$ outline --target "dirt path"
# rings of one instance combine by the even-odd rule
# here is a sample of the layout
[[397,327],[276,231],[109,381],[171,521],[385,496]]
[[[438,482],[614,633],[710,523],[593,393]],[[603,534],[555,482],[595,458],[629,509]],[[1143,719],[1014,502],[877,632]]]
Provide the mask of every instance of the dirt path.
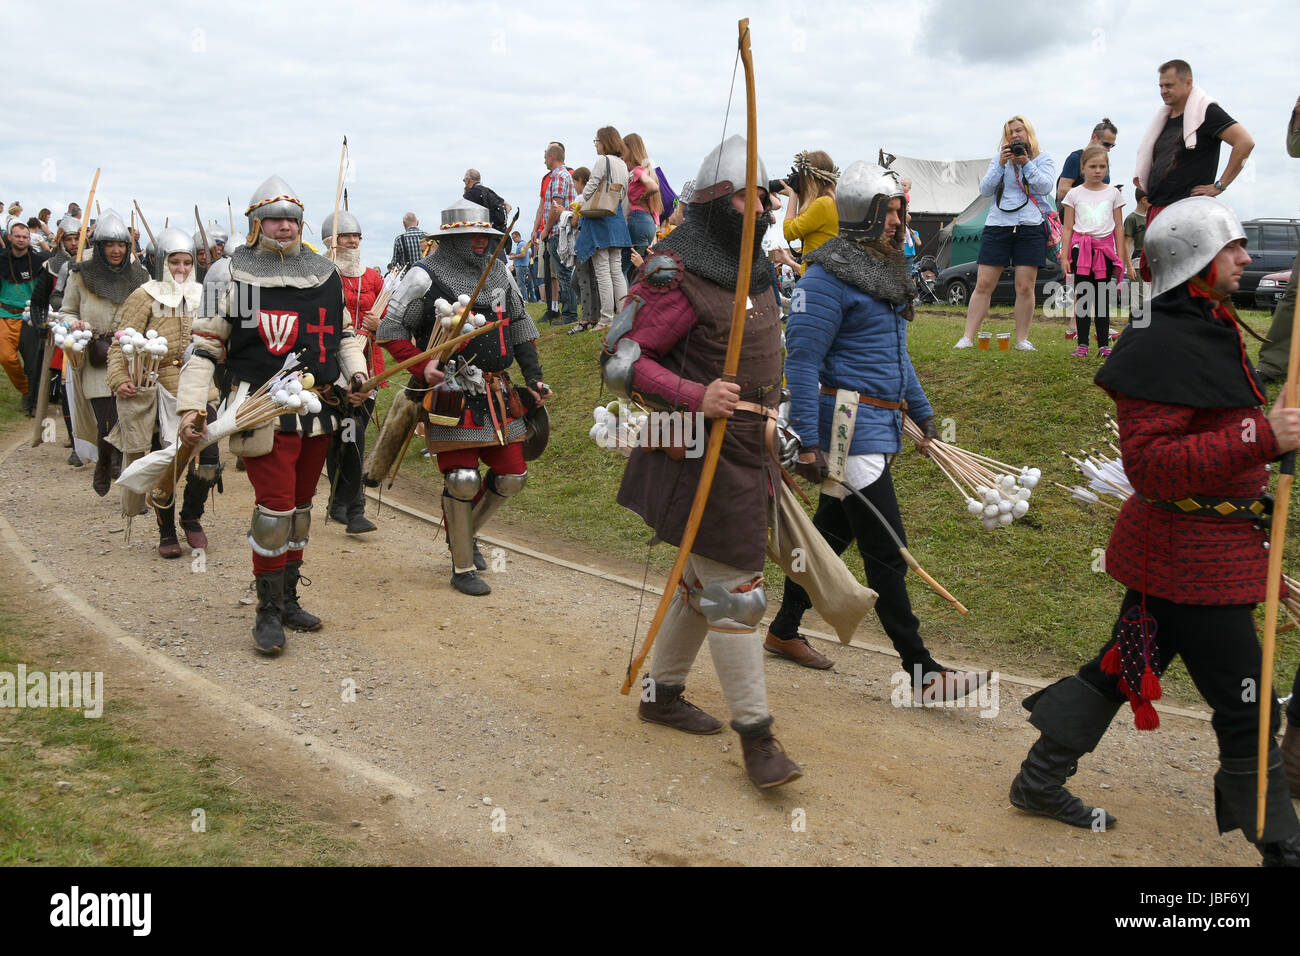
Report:
[[[745,778],[735,734],[696,739],[636,721],[633,701],[617,694],[639,596],[630,588],[509,552],[504,571],[487,574],[494,594],[475,600],[450,590],[446,549],[430,527],[386,507],[375,533],[355,539],[324,519],[321,496],[307,554],[305,605],[326,622],[318,634],[290,635],[287,654],[267,662],[252,652],[251,568],[245,536],[252,500],[247,478],[231,469],[208,527],[207,568],[157,558],[151,517],[138,518],[127,546],[116,494],[100,500],[89,490],[89,469],[68,470],[59,447],[13,447],[14,430],[0,448],[0,536],[12,570],[19,561],[62,582],[36,591],[13,569],[3,589],[20,595],[19,611],[62,613],[66,624],[55,650],[71,666],[105,670],[106,694],[144,699],[166,733],[213,750],[328,823],[361,819],[384,856],[398,862],[805,864],[1052,864],[1241,865],[1259,860],[1240,835],[1217,836],[1212,809],[1217,748],[1207,722],[1166,714],[1157,734],[1139,734],[1121,713],[1096,755],[1084,761],[1072,787],[1119,817],[1118,833],[1096,834],[1021,814],[1007,804],[1007,787],[1034,735],[1018,705],[1025,688],[1003,683],[998,715],[982,718],[976,709],[899,709],[889,703],[895,659],[855,648],[831,648],[837,669],[818,673],[770,659],[767,680],[779,736],[806,776],[774,793],[759,794]],[[723,719],[727,711],[706,653],[690,687],[696,703]],[[431,489],[394,488],[416,508],[437,507]],[[860,635],[868,644],[886,643],[871,620]],[[586,564],[609,563],[571,548],[566,556]],[[344,701],[346,680],[355,681],[355,702]],[[76,604],[102,627],[83,626]]]

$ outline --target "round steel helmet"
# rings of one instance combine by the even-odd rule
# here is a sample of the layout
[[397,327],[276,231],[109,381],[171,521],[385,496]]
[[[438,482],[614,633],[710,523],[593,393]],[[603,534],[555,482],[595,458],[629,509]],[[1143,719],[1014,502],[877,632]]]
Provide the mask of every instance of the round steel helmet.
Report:
[[97,243],[113,241],[131,242],[132,238],[128,225],[114,210],[110,209],[103,212],[96,222],[94,228],[93,241]]
[[302,221],[304,206],[291,187],[277,175],[272,175],[252,194],[246,213],[251,228],[254,220],[270,218],[286,218]]
[[476,234],[499,237],[504,234],[491,226],[489,211],[484,207],[463,198],[441,211],[441,221],[439,232],[431,237],[439,240],[450,235],[472,235]]
[[194,255],[198,244],[184,231],[175,227],[166,227],[157,235],[153,247],[160,260],[164,260],[172,254],[182,252]]
[[1207,266],[1227,244],[1245,238],[1244,230],[1239,220],[1229,207],[1214,197],[1195,196],[1174,203],[1163,209],[1148,228],[1143,247],[1152,276],[1152,297],[1157,296],[1186,282]]
[[207,226],[207,234],[210,245],[215,246],[219,244],[227,244],[229,240],[229,233],[217,223],[214,222]]
[[[354,234],[361,235],[362,229],[358,219],[347,210],[339,210],[339,234]],[[334,236],[334,215],[332,211],[325,219],[321,226],[320,233],[322,240]]]
[[[883,235],[888,205],[894,197],[906,201],[899,174],[874,163],[855,161],[843,172],[836,187],[835,199],[840,232],[850,238],[879,239]],[[900,219],[905,221],[905,210],[900,208]]]
[[[729,196],[746,187],[746,139],[738,134],[734,134],[716,147],[706,156],[694,181],[694,188],[689,201],[694,204],[703,204],[725,196]],[[765,166],[760,157],[757,166],[756,187],[766,190],[769,182]]]
[[63,217],[59,222],[58,227],[65,235],[70,234],[78,234],[81,226],[81,221],[77,218],[69,215]]

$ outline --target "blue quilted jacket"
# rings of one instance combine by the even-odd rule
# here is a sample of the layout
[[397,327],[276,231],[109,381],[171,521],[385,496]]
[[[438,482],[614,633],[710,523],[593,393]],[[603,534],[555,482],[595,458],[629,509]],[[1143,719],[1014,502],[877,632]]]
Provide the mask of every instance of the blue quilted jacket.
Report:
[[[791,395],[791,426],[805,448],[817,446],[828,451],[834,396],[819,394],[818,387],[845,388],[886,401],[906,401],[910,418],[919,423],[934,416],[907,352],[907,324],[902,306],[894,307],[839,280],[817,264],[811,265],[797,285],[794,303],[797,309],[788,316],[786,335],[786,379]],[[900,450],[902,412],[860,404],[850,454],[895,453]]]

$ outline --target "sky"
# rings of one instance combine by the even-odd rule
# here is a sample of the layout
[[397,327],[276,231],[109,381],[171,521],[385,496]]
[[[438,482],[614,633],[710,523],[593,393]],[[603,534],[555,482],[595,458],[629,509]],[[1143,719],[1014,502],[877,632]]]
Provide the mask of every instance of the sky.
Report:
[[1009,115],[1027,115],[1058,166],[1104,115],[1119,127],[1111,180],[1131,181],[1136,148],[1160,104],[1155,67],[1173,57],[1189,60],[1199,84],[1250,131],[1258,145],[1245,171],[1222,198],[1243,218],[1300,216],[1300,165],[1284,153],[1285,128],[1300,89],[1294,58],[1295,5],[1284,0],[1257,0],[1235,5],[1109,0],[1026,3],[1022,0],[914,0],[910,2],[614,2],[595,4],[401,2],[268,4],[241,0],[128,8],[81,0],[35,3],[0,0],[0,33],[9,49],[32,51],[0,110],[0,200],[22,200],[25,217],[85,200],[95,168],[102,168],[97,201],[126,215],[136,199],[156,233],[167,218],[193,232],[195,207],[227,228],[229,196],[240,235],[250,194],[272,172],[284,177],[305,202],[307,223],[315,227],[333,208],[342,139],[349,139],[349,204],[362,223],[364,260],[386,262],[403,213],[411,209],[428,229],[459,195],[469,166],[529,220],[534,216],[547,141],[564,142],[569,166],[593,164],[595,129],[605,125],[640,134],[675,189],[695,175],[703,156],[727,134],[745,131],[745,92],[736,57],[738,18],[748,16],[755,67],[759,150],[771,179],[783,174],[801,149],[824,149],[842,169],[879,151],[938,160],[991,157]]

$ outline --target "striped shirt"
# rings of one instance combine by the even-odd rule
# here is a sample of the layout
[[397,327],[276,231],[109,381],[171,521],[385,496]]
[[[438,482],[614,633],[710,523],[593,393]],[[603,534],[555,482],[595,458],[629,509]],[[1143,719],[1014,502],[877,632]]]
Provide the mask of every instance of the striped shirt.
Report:
[[392,262],[399,266],[411,265],[420,261],[423,257],[421,249],[422,243],[427,234],[416,226],[407,228],[394,242]]

